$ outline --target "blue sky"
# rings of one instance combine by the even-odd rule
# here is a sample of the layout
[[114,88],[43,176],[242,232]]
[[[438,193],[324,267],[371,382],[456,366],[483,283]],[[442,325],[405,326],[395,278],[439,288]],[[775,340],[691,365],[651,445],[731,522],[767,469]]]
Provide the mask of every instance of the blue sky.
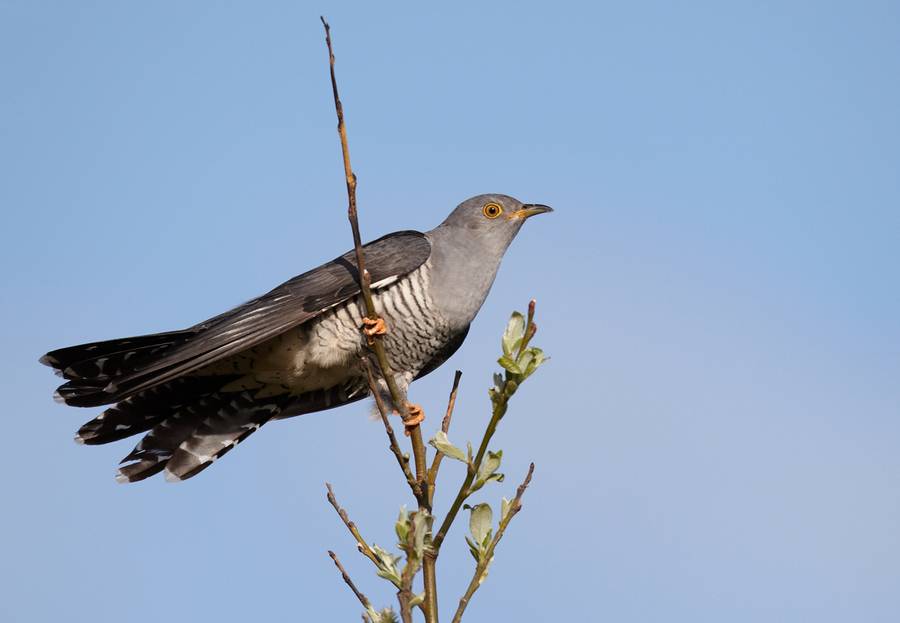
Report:
[[[557,208],[523,228],[462,351],[412,390],[436,429],[455,367],[465,371],[452,439],[475,438],[488,418],[487,391],[505,318],[532,297],[539,299],[539,343],[554,359],[520,392],[497,437],[509,479],[481,496],[488,502],[510,494],[531,460],[537,464],[534,484],[470,610],[470,620],[747,621],[896,621],[900,616],[900,139],[900,8],[893,2],[459,3],[442,11],[419,4],[385,4],[35,2],[0,0],[0,183],[4,422],[0,619],[12,621],[358,620],[359,609],[324,553],[333,547],[366,593],[381,605],[392,600],[323,499],[326,479],[371,540],[388,545],[398,505],[410,501],[369,407],[358,405],[268,426],[212,469],[179,486],[156,479],[129,487],[114,483],[114,465],[132,446],[76,447],[70,437],[94,411],[65,409],[50,400],[55,378],[35,361],[47,349],[85,341],[178,328],[209,317],[349,248],[343,181],[319,13],[332,21],[366,239],[401,228],[429,229],[470,194],[501,192]],[[439,570],[445,619],[472,573],[461,523],[446,541]],[[436,508],[441,512],[462,472],[447,464]]]

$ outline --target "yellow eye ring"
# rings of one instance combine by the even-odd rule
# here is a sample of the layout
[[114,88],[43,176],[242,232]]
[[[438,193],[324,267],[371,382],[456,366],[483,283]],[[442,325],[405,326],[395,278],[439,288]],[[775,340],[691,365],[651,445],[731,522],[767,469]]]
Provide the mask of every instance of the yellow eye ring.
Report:
[[500,216],[503,211],[502,207],[499,204],[491,202],[493,203],[488,203],[483,206],[483,213],[486,218],[490,219],[494,219]]

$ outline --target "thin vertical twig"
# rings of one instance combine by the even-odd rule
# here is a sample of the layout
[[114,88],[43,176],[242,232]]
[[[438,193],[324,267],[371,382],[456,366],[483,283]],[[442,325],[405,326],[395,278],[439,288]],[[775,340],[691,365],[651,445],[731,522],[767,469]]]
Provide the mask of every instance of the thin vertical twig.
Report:
[[407,535],[406,543],[402,545],[407,560],[401,574],[401,585],[397,593],[398,601],[400,605],[401,618],[404,623],[413,623],[411,602],[413,597],[412,586],[416,569],[413,561],[414,551],[415,530],[410,529]]
[[[356,196],[357,178],[351,167],[346,127],[342,103],[339,96],[335,72],[335,59],[330,34],[330,26],[322,16],[321,20],[325,30],[333,95],[337,117],[348,197],[348,216],[352,231],[361,292],[363,299],[367,317],[374,320],[379,316],[374,304],[370,284],[371,278],[365,267],[365,262],[358,222],[358,216]],[[410,419],[405,398],[398,386],[384,348],[382,336],[376,334],[371,343],[371,347],[375,354],[384,379],[388,387],[394,407],[398,409],[404,422]],[[424,481],[426,468],[426,452],[419,425],[414,425],[409,429],[414,454],[417,480]]]
[[392,427],[389,421],[389,411],[383,401],[380,394],[377,390],[376,381],[372,369],[371,364],[367,358],[363,358],[363,364],[366,370],[369,388],[375,400],[376,406],[380,416],[389,440],[389,448],[394,455],[415,497],[418,499],[421,494],[421,486],[410,469],[408,456],[405,455],[400,448]]
[[[425,550],[423,558],[423,578],[425,585],[426,611],[437,613],[438,608],[437,593],[436,564],[439,549],[434,546],[430,535],[427,540],[429,545]],[[438,450],[435,455],[431,467],[428,471],[425,484],[425,492],[429,508],[432,507],[437,476],[444,454]],[[460,370],[456,370],[448,402],[447,410],[443,419],[441,429],[444,433],[448,432],[455,406],[458,389],[462,374]]]
[[[329,69],[333,95],[337,118],[348,198],[348,219],[351,225],[361,293],[364,303],[367,317],[374,320],[378,317],[370,287],[371,277],[366,269],[358,222],[356,194],[357,178],[352,169],[342,103],[340,99],[335,72],[335,58],[330,33],[330,26],[324,17],[320,17],[324,28],[329,57]],[[427,475],[427,453],[419,424],[407,427],[412,444],[415,467],[415,480],[419,485],[417,494],[415,487],[413,492],[421,509],[431,510],[428,498],[425,492],[425,483]],[[394,407],[398,409],[404,422],[409,422],[410,416],[405,397],[398,387],[383,344],[382,336],[376,335],[370,343],[391,396]],[[425,569],[425,613],[427,623],[437,623],[436,600],[436,582],[434,576],[434,566]]]
[[444,433],[448,433],[454,411],[457,393],[462,374],[462,371],[456,369],[454,376],[454,380],[452,386],[450,395],[448,399],[448,405],[443,419],[441,428]]
[[[460,370],[456,369],[445,415],[442,421],[441,430],[446,434],[449,430],[455,406],[458,389],[462,374]],[[429,503],[433,505],[433,500],[434,490],[439,469],[444,455],[438,450],[435,454],[431,466],[428,471],[426,481]]]
[[508,525],[512,519],[522,508],[521,501],[525,491],[530,484],[534,469],[534,463],[531,463],[523,483],[518,487],[516,495],[509,507],[506,515],[500,519],[498,529],[491,542],[478,563],[473,577],[460,601],[451,623],[459,623],[467,606],[484,579],[484,575],[493,558],[495,548],[501,539]]

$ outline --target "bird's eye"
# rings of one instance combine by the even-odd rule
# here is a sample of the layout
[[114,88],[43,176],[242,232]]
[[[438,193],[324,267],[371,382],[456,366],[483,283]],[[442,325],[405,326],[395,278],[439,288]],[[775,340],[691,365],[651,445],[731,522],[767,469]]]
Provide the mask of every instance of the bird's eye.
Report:
[[489,203],[483,206],[483,213],[486,218],[491,219],[497,218],[503,212],[502,208],[499,204],[495,203]]

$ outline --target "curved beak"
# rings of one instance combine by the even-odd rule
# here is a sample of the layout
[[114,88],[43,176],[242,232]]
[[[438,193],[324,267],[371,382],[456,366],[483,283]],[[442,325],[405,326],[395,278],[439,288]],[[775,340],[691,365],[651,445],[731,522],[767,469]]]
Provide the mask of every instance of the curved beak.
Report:
[[518,218],[525,219],[540,214],[551,212],[554,210],[550,207],[542,204],[523,204],[522,208],[516,211],[512,215],[513,218]]

